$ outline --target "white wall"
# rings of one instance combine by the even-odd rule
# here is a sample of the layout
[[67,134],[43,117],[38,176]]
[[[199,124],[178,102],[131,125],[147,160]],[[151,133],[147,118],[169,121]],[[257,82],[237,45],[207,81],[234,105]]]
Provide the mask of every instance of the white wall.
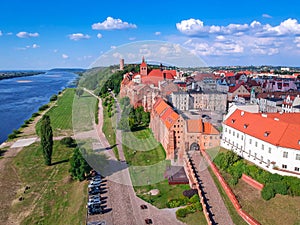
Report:
[[[221,143],[221,146],[225,148],[233,151],[239,155],[247,160],[268,171],[272,173],[277,173],[282,175],[286,175],[295,176],[300,178],[300,175],[298,175],[274,169],[275,167],[293,172],[298,172],[300,171],[295,171],[295,167],[300,168],[300,160],[296,160],[296,154],[300,154],[300,150],[290,149],[273,145],[269,143],[248,135],[240,131],[234,129],[226,125],[223,125],[223,131]],[[283,157],[284,152],[287,152],[288,156],[287,159]],[[282,165],[286,165],[288,167],[283,169]],[[272,162],[277,162],[273,165]]]

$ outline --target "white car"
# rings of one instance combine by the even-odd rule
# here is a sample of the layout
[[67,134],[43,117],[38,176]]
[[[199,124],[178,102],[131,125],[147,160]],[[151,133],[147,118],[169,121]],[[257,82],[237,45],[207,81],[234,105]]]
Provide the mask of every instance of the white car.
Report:
[[101,202],[100,198],[94,198],[96,199],[92,199],[88,201],[88,206],[97,204],[101,204]]
[[95,195],[89,196],[89,201],[100,201],[100,195],[98,194],[99,195]]
[[92,180],[91,182],[90,180],[90,185],[99,186],[101,183],[101,181],[99,180],[94,181],[96,180]]

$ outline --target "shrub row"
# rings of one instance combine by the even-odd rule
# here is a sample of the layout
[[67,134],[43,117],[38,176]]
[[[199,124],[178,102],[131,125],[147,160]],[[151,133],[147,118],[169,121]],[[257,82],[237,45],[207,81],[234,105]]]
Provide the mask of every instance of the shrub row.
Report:
[[282,176],[278,174],[273,174],[254,165],[250,165],[244,160],[232,151],[224,152],[218,154],[214,161],[218,168],[225,172],[229,173],[231,175],[231,179],[228,181],[230,185],[236,185],[239,179],[242,175],[244,173],[249,176],[261,183],[265,185],[261,193],[262,199],[268,200],[272,198],[277,194],[296,196],[300,196],[300,179],[295,177],[287,176]]

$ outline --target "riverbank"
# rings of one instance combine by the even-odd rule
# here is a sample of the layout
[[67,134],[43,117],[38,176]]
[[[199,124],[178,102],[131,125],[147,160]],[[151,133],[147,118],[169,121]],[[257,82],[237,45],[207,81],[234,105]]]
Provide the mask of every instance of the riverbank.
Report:
[[20,77],[18,78],[32,76],[43,74],[47,73],[45,72],[47,71],[0,71],[0,80],[7,79],[15,78]]

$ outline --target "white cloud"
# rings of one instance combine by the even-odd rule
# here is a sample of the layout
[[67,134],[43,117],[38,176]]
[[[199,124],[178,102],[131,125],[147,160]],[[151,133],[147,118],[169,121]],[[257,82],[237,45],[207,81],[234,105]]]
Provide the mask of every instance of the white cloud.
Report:
[[183,20],[179,23],[176,23],[176,27],[180,32],[185,34],[188,35],[195,35],[201,33],[205,31],[204,28],[204,24],[201,20],[197,19],[194,19],[192,18],[187,20]]
[[116,49],[118,47],[114,46],[109,47],[112,49]]
[[53,52],[56,53],[58,52],[58,49],[54,49]]
[[14,34],[12,32],[9,32],[5,34],[9,36],[12,35]]
[[296,37],[294,40],[294,43],[296,43],[296,45],[299,49],[300,47],[300,37]]
[[196,19],[183,20],[179,23],[176,24],[177,29],[182,33],[189,36],[199,36],[222,35],[233,35],[240,36],[244,35],[263,36],[281,36],[296,35],[300,35],[300,25],[296,19],[289,18],[276,26],[272,26],[269,24],[264,24],[264,25],[257,21],[254,21],[249,24],[230,24],[226,26],[213,25],[209,26],[205,26],[203,21]]
[[113,53],[113,57],[121,59],[124,58],[122,54],[118,52],[114,52],[116,53]]
[[84,39],[90,39],[90,36],[86,34],[79,33],[76,33],[68,35],[69,39],[72,40],[76,41]]
[[98,39],[100,39],[104,36],[100,33],[98,33],[97,36]]
[[155,32],[156,37],[157,36],[161,35],[161,32],[157,31],[158,32]]
[[36,32],[34,33],[30,33],[22,31],[22,32],[17,33],[16,36],[20,38],[26,38],[33,37],[37,37],[40,35]]
[[131,41],[136,40],[136,37],[130,37],[129,40]]
[[32,48],[36,49],[34,48],[39,48],[40,46],[36,44],[34,44],[33,43]]
[[64,59],[68,59],[70,57],[66,54],[62,54],[62,58]]
[[107,18],[105,21],[96,23],[93,24],[92,27],[93,30],[116,30],[129,29],[133,29],[138,27],[134,24],[128,23],[129,22],[124,22],[120,19],[115,19],[111,17],[107,17]]
[[262,17],[265,18],[272,18],[272,16],[268,14],[262,14]]
[[4,35],[3,34],[1,30],[0,31],[0,36]]

